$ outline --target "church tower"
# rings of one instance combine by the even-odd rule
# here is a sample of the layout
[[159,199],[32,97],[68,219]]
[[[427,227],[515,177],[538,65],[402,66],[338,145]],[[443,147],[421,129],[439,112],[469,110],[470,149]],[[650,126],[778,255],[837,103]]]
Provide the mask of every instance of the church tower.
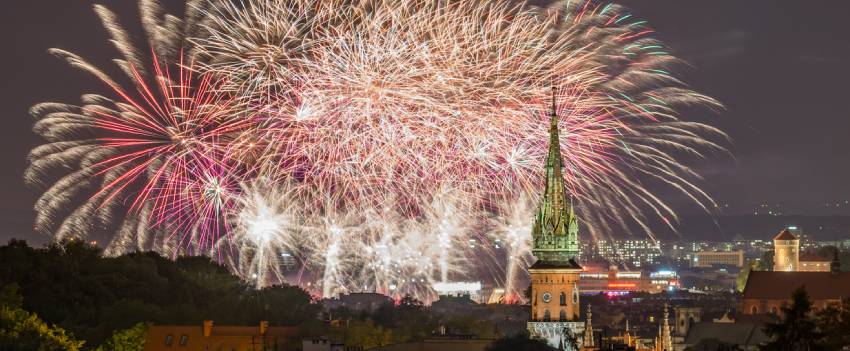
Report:
[[774,244],[774,271],[797,271],[799,266],[799,238],[786,228],[773,238]]
[[549,130],[549,149],[545,164],[546,175],[544,192],[532,228],[533,255],[538,259],[529,269],[531,280],[531,320],[528,324],[529,333],[534,337],[544,339],[552,346],[569,350],[582,345],[584,323],[579,320],[579,294],[578,283],[582,268],[576,261],[579,255],[578,224],[563,176],[563,161],[561,157],[557,114],[555,100],[555,91],[553,86],[552,108]]

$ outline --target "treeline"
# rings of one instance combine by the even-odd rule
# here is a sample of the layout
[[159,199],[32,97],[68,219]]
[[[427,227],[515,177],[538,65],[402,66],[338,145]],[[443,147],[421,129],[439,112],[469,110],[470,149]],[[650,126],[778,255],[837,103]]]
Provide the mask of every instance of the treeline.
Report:
[[223,267],[205,257],[183,257],[171,260],[152,252],[136,253],[115,257],[103,257],[99,249],[79,241],[69,241],[40,248],[30,247],[25,241],[13,240],[4,246],[0,246],[0,287],[19,295],[20,301],[4,304],[9,311],[31,313],[47,323],[63,329],[76,339],[83,340],[89,349],[111,339],[113,332],[138,328],[139,323],[174,324],[200,324],[202,320],[213,319],[218,324],[252,325],[266,319],[273,325],[299,325],[316,321],[321,309],[304,290],[293,286],[278,286],[257,290],[246,284]]

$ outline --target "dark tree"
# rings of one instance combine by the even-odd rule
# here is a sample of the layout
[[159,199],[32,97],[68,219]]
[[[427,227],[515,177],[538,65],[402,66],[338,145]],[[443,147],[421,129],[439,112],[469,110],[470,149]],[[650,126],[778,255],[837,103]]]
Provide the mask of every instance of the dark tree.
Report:
[[0,350],[31,351],[79,351],[85,342],[75,340],[72,335],[68,335],[63,329],[46,323],[36,315],[21,309],[22,298],[18,293],[18,288],[15,283],[0,287]]
[[199,324],[207,318],[221,324],[254,325],[262,319],[273,325],[295,325],[315,320],[320,309],[306,292],[295,286],[277,286],[256,290],[220,265],[206,257],[182,257],[172,261],[153,252],[133,253],[116,257],[103,257],[99,249],[81,241],[72,240],[40,248],[32,248],[22,241],[11,241],[8,245],[0,246],[0,286],[13,283],[20,287],[23,310],[31,311],[50,324],[54,324],[87,341],[85,345],[97,346],[113,335],[113,331],[130,328],[141,322],[160,324]]
[[831,306],[818,312],[817,315],[817,324],[819,329],[823,335],[823,343],[825,348],[829,350],[839,350],[846,346],[850,346],[850,298],[845,298],[839,306]]
[[765,333],[774,339],[772,341],[762,346],[761,350],[780,351],[806,351],[825,350],[819,342],[821,337],[814,320],[809,316],[812,308],[812,304],[804,287],[800,287],[792,293],[792,302],[790,306],[782,307],[781,314],[776,322],[767,324],[764,329]]
[[544,341],[530,338],[528,334],[522,333],[497,340],[485,350],[490,351],[555,351],[556,349],[550,346]]
[[774,264],[774,251],[770,250],[769,251],[765,251],[761,258],[756,266],[755,270],[760,271],[772,271]]

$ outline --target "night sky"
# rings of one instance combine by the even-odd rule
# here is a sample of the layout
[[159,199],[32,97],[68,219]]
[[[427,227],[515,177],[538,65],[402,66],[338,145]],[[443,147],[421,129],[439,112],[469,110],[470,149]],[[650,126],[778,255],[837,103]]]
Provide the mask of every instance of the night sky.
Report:
[[[850,147],[850,38],[845,15],[850,12],[850,1],[779,1],[629,0],[620,2],[633,10],[636,17],[647,19],[659,38],[671,47],[674,54],[690,63],[675,72],[697,90],[720,100],[727,107],[723,112],[695,111],[686,115],[686,119],[705,121],[722,128],[733,138],[728,145],[735,157],[717,155],[697,165],[705,177],[704,188],[724,205],[724,213],[751,213],[766,202],[787,214],[828,215],[850,214],[846,200],[850,200],[850,165],[847,153]],[[7,230],[26,231],[32,220],[31,207],[39,191],[25,188],[22,178],[27,152],[41,141],[29,130],[33,121],[26,111],[36,102],[55,101],[76,104],[83,92],[106,92],[104,88],[92,78],[46,53],[49,47],[59,47],[77,53],[101,66],[106,66],[115,54],[88,1],[30,0],[10,3],[0,13],[0,29],[5,36],[5,49],[0,57],[3,76],[0,98],[5,124],[0,130],[3,146],[0,150],[2,186],[0,193],[0,222]],[[126,26],[137,26],[136,1],[100,1],[118,13]],[[682,205],[682,212],[693,211]]]

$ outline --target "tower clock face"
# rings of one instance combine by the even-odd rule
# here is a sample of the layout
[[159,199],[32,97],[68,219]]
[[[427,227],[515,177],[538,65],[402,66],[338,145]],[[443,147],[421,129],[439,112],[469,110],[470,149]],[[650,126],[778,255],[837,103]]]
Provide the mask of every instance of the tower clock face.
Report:
[[542,298],[543,302],[547,303],[551,301],[551,294],[548,292],[544,292],[544,295],[543,293]]

